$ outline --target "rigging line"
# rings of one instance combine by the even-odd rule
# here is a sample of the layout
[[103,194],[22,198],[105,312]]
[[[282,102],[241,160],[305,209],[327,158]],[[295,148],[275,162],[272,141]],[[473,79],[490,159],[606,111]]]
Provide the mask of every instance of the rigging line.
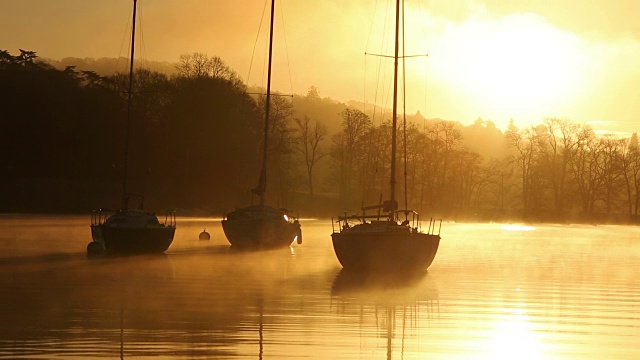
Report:
[[265,60],[263,64],[262,71],[262,78],[260,83],[263,84],[266,82],[265,79],[265,74],[268,78],[269,66],[269,60],[268,62],[269,54],[269,46],[270,48],[269,41],[269,34],[266,38],[265,43],[264,58]]
[[[140,6],[138,11],[139,15],[138,27],[140,28],[139,43],[140,43],[139,48],[140,55],[139,68],[144,68],[149,69],[149,61],[148,56],[146,50],[146,44],[144,35],[143,16],[142,6]],[[141,5],[145,1],[140,1]]]
[[[366,49],[368,49],[371,40],[371,36],[373,31],[373,26],[375,22],[376,15],[378,11],[378,2],[376,0],[370,24],[369,32],[365,48],[364,67],[363,92],[363,100],[364,98],[363,107],[363,111],[366,115],[367,95],[366,97],[367,81],[367,53]],[[373,115],[372,122],[375,118],[375,104],[376,102],[374,97],[373,106]]]
[[427,118],[428,102],[428,79],[429,81],[428,61],[426,61],[425,64],[425,87],[424,94],[425,92],[424,101],[424,111],[425,113],[423,117],[424,118],[423,127],[423,132],[427,133],[426,132],[426,122]]
[[[380,121],[381,125],[384,123],[384,118],[388,109],[388,105],[389,101],[393,102],[393,86],[394,71],[389,72],[389,67],[384,67],[382,83],[383,83],[382,102],[382,112]],[[385,34],[389,33],[389,25],[395,23],[395,0],[388,0],[388,9],[392,7],[393,11],[387,11],[387,20],[385,21],[384,34],[385,41],[389,41],[389,37]],[[392,25],[392,33],[395,37],[395,25]],[[395,45],[395,39],[391,42],[392,50]],[[389,94],[392,94],[390,97]]]
[[142,8],[141,3],[142,5],[142,0],[137,0],[140,2],[138,6],[138,21],[137,25],[138,31],[138,68],[142,67],[145,59],[143,38],[142,15]]
[[[414,55],[408,55],[398,56],[399,59],[411,58],[416,57],[425,57],[429,55],[427,54],[416,54]],[[378,54],[374,53],[365,53],[365,55],[380,57],[389,58],[393,59],[395,57],[391,55]]]
[[[130,37],[126,36],[129,34],[129,29],[130,23],[132,16],[132,10],[127,18],[127,23],[126,23],[121,42],[121,46],[116,60],[115,69],[115,73],[119,73],[118,68],[122,54],[124,45],[126,40],[128,39],[128,45],[130,45],[130,41],[131,41]],[[129,48],[127,54],[127,58],[129,58],[129,50],[130,52]]]
[[[374,109],[372,119],[372,123],[376,124],[375,123],[377,109],[375,105],[378,103],[380,88],[382,86],[382,94],[380,95],[382,99],[386,98],[384,95],[385,86],[384,85],[385,81],[384,80],[386,73],[387,72],[382,70],[382,59],[379,59],[378,63],[378,67],[376,75],[376,88],[374,96]],[[389,21],[389,13],[390,1],[387,1],[387,5],[386,9],[385,16],[383,23],[383,35],[381,39],[380,49],[382,53],[384,50],[387,30],[387,26]],[[383,119],[379,121],[381,125],[384,118],[384,113],[385,103],[381,101],[382,102],[381,107],[382,114],[379,116]],[[381,81],[381,72],[383,75]]]
[[371,38],[372,33],[373,29],[373,25],[375,22],[375,18],[377,13],[378,5],[378,1],[375,2],[374,10],[372,18],[370,25],[369,32],[365,49],[368,49]]
[[291,72],[291,68],[287,42],[285,25],[283,11],[284,13],[284,8],[283,1],[281,1],[280,4],[280,14],[282,25],[283,32],[283,36],[285,47],[285,51],[287,59],[288,70],[289,74],[290,89],[290,93],[293,94],[292,77]]
[[[425,92],[424,99],[424,111],[425,125],[426,123],[426,119],[428,106],[427,103],[428,99],[427,95],[428,91],[428,58],[425,63],[425,83],[424,94]],[[428,33],[426,29],[424,22],[420,22],[420,29],[422,33],[422,39],[428,39]],[[427,14],[427,6],[423,7],[421,1],[418,1],[419,12],[422,13]],[[424,129],[424,124],[423,127]]]
[[263,21],[267,6],[267,1],[269,0],[265,0],[263,10],[258,29],[256,36],[256,39],[254,43],[252,54],[250,62],[249,69],[247,77],[247,85],[249,85],[250,75],[255,54],[257,43],[259,39],[260,31],[261,30]]
[[[376,74],[376,86],[374,94],[374,99],[372,119],[372,127],[376,128],[376,115],[378,111],[376,105],[379,100],[379,94],[382,99],[386,99],[385,92],[385,87],[386,67],[384,71],[383,70],[382,58],[379,58]],[[389,9],[391,2],[388,0],[386,4],[385,14],[383,24],[383,28],[380,46],[380,51],[383,52],[385,47],[387,28],[389,21],[390,12]],[[377,134],[376,144],[380,144],[380,142],[383,120],[384,122],[385,104],[383,100],[380,108],[381,113],[380,116],[380,122],[376,136]],[[372,184],[376,177],[381,173],[376,165],[380,162],[374,160],[373,164],[374,176],[371,177],[370,181]],[[371,156],[372,146],[369,146],[369,159]],[[372,142],[373,135],[369,138]],[[365,194],[363,190],[363,200]]]
[[367,99],[366,95],[367,83],[366,78],[367,80],[367,59],[366,54],[365,52],[364,61],[364,69],[363,88],[363,112],[366,116],[366,111]]
[[[364,167],[364,171],[361,173],[366,173],[371,167],[372,159],[371,161],[373,151],[372,142],[374,128],[373,124],[368,130],[367,139],[367,143],[366,150],[367,148],[366,157],[366,161]],[[366,194],[370,192],[368,189],[372,187],[371,184],[374,180],[375,176],[371,176],[368,182],[366,181],[366,177],[364,178],[361,177],[360,179],[363,185],[362,188],[363,189],[362,194],[362,206],[364,206],[365,198]]]

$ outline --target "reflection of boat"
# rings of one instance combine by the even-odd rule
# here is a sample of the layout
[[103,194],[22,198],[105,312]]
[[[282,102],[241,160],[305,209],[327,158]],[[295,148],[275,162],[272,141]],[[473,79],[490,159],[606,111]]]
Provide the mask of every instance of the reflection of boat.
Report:
[[422,282],[427,275],[426,271],[418,271],[405,273],[393,272],[379,272],[357,271],[346,269],[341,269],[334,280],[332,287],[332,293],[335,295],[345,295],[374,292],[381,293],[385,291],[410,290]]
[[438,293],[436,285],[433,279],[431,279],[426,271],[402,272],[378,272],[358,271],[342,268],[336,276],[332,284],[332,295],[344,298],[357,299],[369,302],[371,301],[378,302],[398,304],[408,303],[418,301],[430,301],[438,299]]
[[[394,68],[394,87],[391,154],[390,199],[381,204],[362,208],[362,215],[338,216],[338,230],[332,233],[332,241],[337,258],[343,267],[349,269],[369,269],[390,271],[401,270],[426,270],[431,264],[436,254],[440,240],[440,228],[436,221],[432,219],[426,233],[421,230],[419,214],[412,210],[398,210],[398,204],[395,198],[396,168],[396,143],[397,121],[398,44],[400,0],[396,1],[396,22]],[[374,215],[367,215],[366,211],[374,210],[378,213]],[[400,222],[403,215],[405,220]],[[358,222],[354,226],[351,222]]]
[[271,11],[268,75],[265,114],[265,120],[262,168],[258,186],[251,191],[260,197],[260,204],[234,210],[226,215],[222,222],[224,232],[229,242],[235,246],[269,248],[290,246],[292,242],[296,241],[300,244],[302,240],[301,228],[298,219],[284,209],[278,209],[264,204],[267,181],[267,172],[266,168],[268,155],[269,122],[270,106],[271,66],[275,0],[271,1]]
[[[386,343],[386,358],[391,360],[393,352],[400,352],[403,356],[405,349],[412,351],[415,346],[423,343],[423,339],[414,343],[420,328],[417,324],[421,320],[430,320],[436,311],[439,296],[436,283],[430,278],[426,271],[405,273],[390,272],[384,273],[369,273],[365,271],[351,271],[342,268],[335,278],[332,287],[332,303],[335,303],[337,312],[351,319],[358,319],[360,332],[360,343],[372,339],[371,334],[378,333],[374,340],[384,339]],[[375,351],[382,347],[380,343],[367,349],[367,356],[371,357],[370,351]],[[400,339],[401,344],[394,344],[394,339]]]
[[125,144],[122,207],[109,216],[111,212],[103,209],[95,211],[92,217],[91,230],[93,241],[87,245],[87,253],[92,254],[107,252],[113,254],[126,254],[157,253],[166,251],[172,243],[176,228],[175,213],[168,212],[164,223],[160,223],[157,216],[153,213],[143,210],[143,197],[139,195],[140,201],[139,209],[128,209],[128,199],[132,194],[127,193],[129,134],[129,125],[131,117],[131,112],[133,77],[133,69],[137,0],[133,0],[133,17],[130,64],[129,71],[128,105]]
[[264,324],[263,320],[264,316],[264,299],[261,295],[258,299],[257,307],[259,312],[259,330],[258,328],[259,334],[259,360],[263,359],[264,343],[264,339],[263,332]]

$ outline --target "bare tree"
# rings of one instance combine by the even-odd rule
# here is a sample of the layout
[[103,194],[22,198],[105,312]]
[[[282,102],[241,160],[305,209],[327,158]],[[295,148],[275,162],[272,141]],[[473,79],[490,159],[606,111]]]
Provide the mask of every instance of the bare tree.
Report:
[[236,85],[241,85],[242,83],[236,72],[229,67],[219,56],[209,56],[203,53],[196,52],[191,54],[182,54],[179,58],[179,63],[175,66],[180,76],[191,79],[204,77],[207,78],[218,78],[230,81]]
[[567,175],[569,174],[570,158],[576,143],[576,135],[579,128],[577,124],[571,123],[567,120],[555,118],[548,118],[544,120],[546,132],[541,138],[540,148],[542,160],[552,188],[554,207],[557,215],[561,215],[564,211],[565,191],[567,183]]
[[631,138],[623,140],[624,143],[620,152],[620,163],[623,180],[626,193],[626,197],[627,207],[629,215],[637,215],[638,211],[638,206],[640,178],[640,153],[638,147],[638,138],[636,133],[634,133]]
[[621,188],[621,179],[623,179],[623,166],[620,155],[624,144],[623,140],[618,139],[611,135],[607,135],[600,139],[600,144],[601,155],[598,162],[601,179],[603,193],[601,195],[605,204],[607,213],[611,213],[615,204],[614,203]]
[[337,164],[337,173],[339,192],[342,200],[348,203],[352,193],[353,180],[356,174],[355,167],[366,155],[365,150],[371,127],[371,121],[367,115],[358,110],[347,108],[340,113],[343,119],[342,126],[342,131],[334,136],[333,141],[332,156]]
[[598,142],[595,134],[591,128],[587,126],[580,129],[577,138],[576,146],[573,152],[571,164],[572,164],[572,171],[579,191],[582,209],[584,213],[589,213],[593,211],[593,205],[595,201],[595,194],[599,185],[599,180],[597,170],[597,159],[599,155]]
[[320,144],[325,137],[327,133],[326,127],[321,123],[315,120],[313,127],[310,127],[311,119],[305,115],[303,119],[296,118],[295,121],[298,127],[299,135],[297,139],[297,150],[303,154],[308,178],[308,187],[312,200],[314,195],[313,176],[313,170],[318,161],[328,155],[328,152],[324,152],[319,147]]

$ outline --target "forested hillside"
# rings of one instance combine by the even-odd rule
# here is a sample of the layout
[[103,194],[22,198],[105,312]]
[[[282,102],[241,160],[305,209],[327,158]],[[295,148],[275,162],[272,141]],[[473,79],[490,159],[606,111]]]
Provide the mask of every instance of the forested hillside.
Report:
[[[452,120],[426,119],[419,114],[409,114],[406,136],[406,182],[404,153],[399,154],[397,194],[403,194],[406,185],[409,208],[447,220],[634,221],[640,204],[640,156],[636,134],[628,138],[596,135],[590,127],[564,119],[541,119],[538,126],[519,128],[513,123],[503,132],[489,120],[479,119],[467,126]],[[102,65],[113,62],[84,60],[40,61],[35,52],[22,50],[19,55],[0,50],[1,109],[0,132],[6,160],[0,168],[2,192],[0,212],[88,212],[93,208],[118,206],[123,172],[127,85],[127,75],[106,72]],[[257,184],[261,158],[264,105],[263,89],[250,89],[220,58],[197,54],[183,55],[176,64],[164,64],[153,71],[140,66],[135,70],[130,140],[130,191],[144,195],[148,209],[178,208],[182,214],[220,215],[226,210],[251,202],[250,189]],[[311,86],[307,94],[272,97],[267,196],[272,203],[298,211],[301,216],[329,216],[356,211],[363,205],[374,204],[389,194],[390,111],[373,111],[353,102],[352,106],[321,95],[321,90]],[[400,123],[398,149],[405,149],[405,140]],[[404,195],[398,201],[404,207]]]

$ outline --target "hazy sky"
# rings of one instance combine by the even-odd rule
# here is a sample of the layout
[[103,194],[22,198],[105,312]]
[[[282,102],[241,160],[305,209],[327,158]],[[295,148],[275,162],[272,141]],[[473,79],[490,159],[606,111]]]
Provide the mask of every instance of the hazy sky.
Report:
[[[598,130],[633,132],[640,128],[640,1],[634,0],[484,0],[406,0],[406,54],[428,54],[430,56],[407,59],[407,111],[469,124],[479,117],[492,120],[502,128],[512,117],[520,127],[541,122],[544,117],[560,117],[579,122],[590,122]],[[365,52],[392,54],[391,34],[394,4],[387,0],[280,0],[276,5],[276,25],[274,55],[274,88],[283,92],[305,93],[310,86],[316,86],[321,95],[343,101],[356,100],[391,107],[389,98],[392,61],[365,55]],[[267,12],[261,25],[266,0],[139,0],[143,46],[136,53],[147,59],[176,62],[180,54],[198,52],[219,56],[252,85],[264,83]],[[37,51],[40,56],[58,59],[65,57],[126,57],[132,0],[0,0],[0,48],[17,54],[19,48]]]

